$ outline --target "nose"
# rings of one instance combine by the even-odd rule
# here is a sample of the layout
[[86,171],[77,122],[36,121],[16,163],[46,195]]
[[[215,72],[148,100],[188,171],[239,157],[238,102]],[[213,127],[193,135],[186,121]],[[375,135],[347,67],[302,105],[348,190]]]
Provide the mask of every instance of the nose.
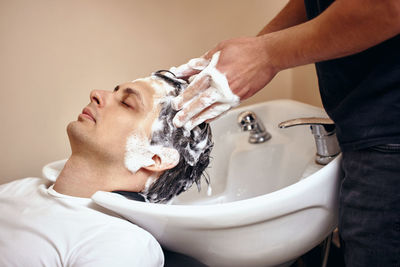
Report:
[[90,94],[90,101],[94,103],[99,107],[103,107],[105,104],[105,102],[107,91],[101,90],[92,90]]

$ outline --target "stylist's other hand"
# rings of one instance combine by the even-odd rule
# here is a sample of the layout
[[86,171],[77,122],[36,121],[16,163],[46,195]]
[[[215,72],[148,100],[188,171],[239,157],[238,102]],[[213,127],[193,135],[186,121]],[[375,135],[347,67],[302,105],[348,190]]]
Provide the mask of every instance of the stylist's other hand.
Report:
[[[201,76],[201,69],[205,68],[215,53],[220,50],[219,59],[215,67],[226,76],[231,92],[240,98],[240,101],[247,99],[266,86],[279,71],[271,62],[271,58],[265,45],[268,40],[263,36],[258,37],[250,37],[227,40],[220,43],[213,49],[208,52],[202,57],[205,60],[194,59],[203,63],[200,68],[187,67],[180,73]],[[174,123],[176,127],[184,127],[188,130],[205,121],[209,122],[217,118],[230,109],[233,105],[227,105],[227,103],[213,102],[208,101],[213,88],[211,87],[212,81],[210,76],[205,75],[201,77],[196,77],[190,84],[183,93],[174,100],[173,105],[176,110],[180,110],[176,115],[174,119]]]

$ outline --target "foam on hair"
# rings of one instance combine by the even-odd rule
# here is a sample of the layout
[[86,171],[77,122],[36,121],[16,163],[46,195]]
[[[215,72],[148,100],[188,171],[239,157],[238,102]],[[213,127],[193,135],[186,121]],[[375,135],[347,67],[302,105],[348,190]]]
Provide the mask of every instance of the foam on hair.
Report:
[[153,125],[150,145],[159,145],[174,148],[178,151],[180,156],[178,164],[173,168],[162,173],[158,179],[157,179],[141,193],[145,197],[146,201],[160,203],[165,203],[182,192],[188,190],[194,182],[200,191],[201,177],[204,177],[208,185],[210,180],[204,175],[204,171],[208,166],[213,145],[210,125],[207,123],[203,123],[193,129],[189,132],[183,128],[177,128],[173,125],[172,120],[177,112],[172,107],[172,99],[180,94],[189,85],[184,81],[176,78],[171,72],[162,70],[152,74],[156,77],[171,84],[175,89],[168,94],[160,103],[161,109],[159,117]]

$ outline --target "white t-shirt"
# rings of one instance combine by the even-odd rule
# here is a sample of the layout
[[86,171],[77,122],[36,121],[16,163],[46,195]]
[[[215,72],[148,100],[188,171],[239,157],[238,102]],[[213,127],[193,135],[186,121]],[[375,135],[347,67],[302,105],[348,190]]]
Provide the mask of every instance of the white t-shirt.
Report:
[[151,234],[139,227],[123,219],[114,213],[103,208],[94,203],[91,199],[68,196],[57,193],[52,187],[52,182],[39,178],[27,178],[0,185],[0,266],[50,266],[89,266],[126,267],[138,266],[142,267],[163,266],[164,262],[163,252],[159,244]]

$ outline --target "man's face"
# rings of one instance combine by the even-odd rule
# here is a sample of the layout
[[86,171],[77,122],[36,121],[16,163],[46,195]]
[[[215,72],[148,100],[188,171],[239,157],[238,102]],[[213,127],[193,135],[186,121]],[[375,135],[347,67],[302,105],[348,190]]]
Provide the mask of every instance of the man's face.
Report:
[[100,157],[101,160],[106,160],[111,163],[118,163],[123,164],[126,143],[127,139],[133,132],[150,138],[153,121],[158,118],[160,107],[155,100],[165,97],[167,84],[155,78],[150,77],[123,84],[116,87],[113,92],[97,90],[91,92],[90,97],[91,102],[82,112],[79,116],[77,121],[72,122],[68,125],[67,130],[71,145],[72,152],[79,152],[89,157]]

